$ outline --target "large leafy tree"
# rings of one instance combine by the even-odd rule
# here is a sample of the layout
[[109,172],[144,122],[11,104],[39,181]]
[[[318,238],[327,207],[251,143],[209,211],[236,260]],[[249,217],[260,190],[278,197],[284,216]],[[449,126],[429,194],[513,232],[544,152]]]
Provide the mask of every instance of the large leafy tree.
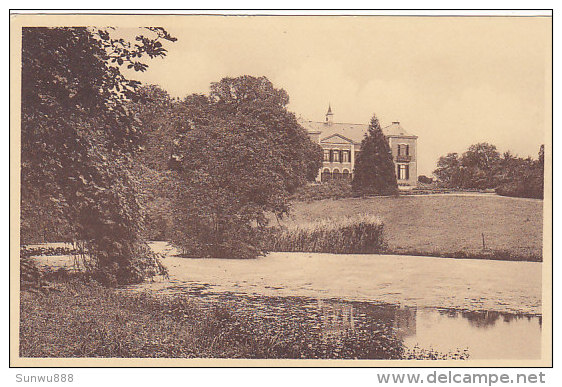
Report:
[[458,153],[448,153],[448,154],[439,158],[437,163],[437,167],[433,173],[437,178],[441,182],[450,187],[458,187],[462,186],[462,180],[463,180],[461,160]]
[[[445,156],[440,157],[437,164],[437,168],[433,173],[441,182],[450,187],[465,188],[475,188],[479,189],[494,188],[498,182],[498,176],[501,172],[501,167],[502,160],[499,153],[494,145],[486,143],[478,143],[470,146],[467,151],[460,156],[456,153],[450,153]],[[509,162],[511,155],[507,152],[505,161]]]
[[363,195],[367,194],[382,195],[394,195],[398,193],[398,187],[392,155],[388,142],[383,133],[379,122],[375,114],[373,115],[368,130],[361,144],[361,149],[356,159],[352,183],[352,188],[355,194]]
[[142,227],[140,207],[136,197],[136,185],[130,171],[132,157],[142,142],[142,133],[133,115],[127,108],[127,102],[136,97],[137,82],[126,78],[121,71],[121,65],[142,72],[148,67],[142,59],[165,56],[166,51],[162,44],[162,40],[175,41],[162,27],[147,27],[147,36],[139,34],[133,43],[113,36],[111,29],[77,28],[24,28],[22,32],[21,177],[22,205],[22,223],[35,213],[30,203],[52,203],[72,231],[72,239],[82,242],[87,251],[88,263],[101,280],[111,283],[139,281],[153,263],[148,257],[149,250],[140,237],[139,231]]
[[500,155],[495,145],[487,143],[478,143],[470,146],[468,150],[463,154],[461,162],[465,175],[463,183],[466,188],[478,188],[482,189],[489,188],[494,188],[497,184],[496,175],[498,166],[500,162]]
[[186,98],[180,105],[177,113],[183,125],[177,125],[175,142],[176,146],[170,165],[178,174],[177,198],[174,215],[175,223],[173,241],[183,249],[186,254],[201,256],[250,258],[263,252],[260,242],[260,232],[267,223],[266,213],[271,212],[281,216],[289,210],[287,197],[309,179],[313,179],[321,165],[322,151],[318,145],[311,142],[306,132],[298,123],[295,116],[286,109],[289,99],[285,90],[275,88],[266,77],[243,76],[236,78],[225,78],[211,85],[210,96],[193,95]]

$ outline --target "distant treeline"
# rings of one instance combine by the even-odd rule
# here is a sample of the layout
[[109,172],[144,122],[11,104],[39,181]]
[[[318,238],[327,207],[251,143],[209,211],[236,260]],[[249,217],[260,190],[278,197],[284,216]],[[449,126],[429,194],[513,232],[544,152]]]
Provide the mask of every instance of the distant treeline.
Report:
[[461,155],[457,153],[450,153],[439,158],[436,169],[433,173],[444,187],[467,189],[494,189],[499,195],[532,198],[543,198],[544,186],[544,144],[540,147],[537,159],[516,157],[508,151],[501,155],[495,146],[487,143],[479,143],[469,147],[469,149]]

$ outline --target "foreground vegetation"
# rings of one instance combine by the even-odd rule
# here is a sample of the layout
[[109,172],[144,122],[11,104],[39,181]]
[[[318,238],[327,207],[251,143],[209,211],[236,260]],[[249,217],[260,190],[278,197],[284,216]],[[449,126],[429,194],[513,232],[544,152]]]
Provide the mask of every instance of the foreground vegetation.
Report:
[[[326,322],[320,312],[313,313],[306,308],[306,300],[299,298],[268,298],[265,303],[255,304],[248,298],[226,296],[217,302],[206,302],[184,296],[158,296],[145,293],[128,294],[124,291],[102,287],[95,283],[85,283],[78,281],[60,281],[52,284],[49,291],[28,290],[21,292],[20,339],[20,356],[25,357],[44,357],[197,358],[229,358],[384,359],[437,359],[444,358],[467,359],[467,352],[440,354],[433,351],[407,350],[396,336],[390,323],[379,322],[365,327],[325,330],[320,329]],[[268,310],[274,310],[279,314],[273,319]]]
[[516,199],[482,195],[480,196],[416,196],[351,198],[336,200],[323,200],[308,202],[294,202],[292,216],[282,224],[290,228],[327,218],[327,214],[333,218],[354,217],[360,214],[368,214],[379,217],[384,224],[384,235],[387,246],[385,252],[398,254],[512,260],[542,261],[542,201],[529,199]]

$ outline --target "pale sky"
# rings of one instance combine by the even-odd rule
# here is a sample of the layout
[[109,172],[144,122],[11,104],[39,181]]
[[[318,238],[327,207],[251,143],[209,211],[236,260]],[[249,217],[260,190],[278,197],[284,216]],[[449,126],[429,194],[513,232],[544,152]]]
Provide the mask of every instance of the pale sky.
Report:
[[449,152],[462,152],[471,144],[485,141],[496,145],[501,152],[510,149],[515,155],[536,157],[540,144],[545,143],[545,134],[550,134],[551,19],[542,17],[373,17],[325,17],[172,16],[169,23],[157,23],[179,39],[174,43],[166,43],[168,57],[150,61],[148,72],[133,76],[144,83],[157,84],[177,98],[193,93],[208,93],[210,83],[226,76],[252,75],[268,77],[276,87],[285,89],[290,97],[289,110],[308,119],[322,121],[330,102],[336,122],[368,123],[374,112],[384,126],[398,120],[407,131],[418,136],[418,173],[428,175],[434,170],[438,157]]

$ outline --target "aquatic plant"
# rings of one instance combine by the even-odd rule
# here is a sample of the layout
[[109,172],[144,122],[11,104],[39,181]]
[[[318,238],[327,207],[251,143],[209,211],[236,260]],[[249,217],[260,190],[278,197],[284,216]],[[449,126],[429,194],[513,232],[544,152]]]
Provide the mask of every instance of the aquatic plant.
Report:
[[412,348],[406,348],[402,356],[403,359],[414,360],[468,360],[470,356],[467,348],[465,349],[458,349],[444,353],[445,352],[440,352],[431,348],[427,349],[421,348],[417,345]]
[[306,223],[292,224],[288,226],[272,229],[268,238],[268,250],[273,251],[340,253],[346,254],[357,253],[380,253],[384,247],[383,231],[384,227],[383,223],[377,216],[366,214],[360,214],[355,216],[347,216],[335,218],[325,218]]

